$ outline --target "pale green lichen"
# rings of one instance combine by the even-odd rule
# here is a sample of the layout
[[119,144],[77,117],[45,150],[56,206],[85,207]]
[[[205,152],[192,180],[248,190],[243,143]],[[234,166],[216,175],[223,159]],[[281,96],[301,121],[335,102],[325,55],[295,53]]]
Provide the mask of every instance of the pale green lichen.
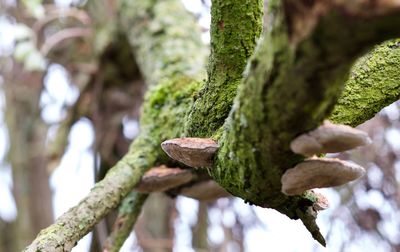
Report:
[[123,18],[121,21],[122,25],[126,31],[135,50],[135,57],[145,78],[146,82],[150,85],[158,84],[162,80],[167,80],[176,75],[197,76],[199,72],[203,71],[206,53],[205,48],[199,36],[200,31],[193,16],[188,13],[180,2],[175,0],[155,1],[157,0],[139,1],[121,0],[119,9]]

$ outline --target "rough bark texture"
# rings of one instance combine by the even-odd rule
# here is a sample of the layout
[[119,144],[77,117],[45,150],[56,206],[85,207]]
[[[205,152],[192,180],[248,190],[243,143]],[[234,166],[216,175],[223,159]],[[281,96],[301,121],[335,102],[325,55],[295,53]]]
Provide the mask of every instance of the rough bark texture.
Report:
[[180,2],[171,0],[165,1],[129,1],[121,0],[119,9],[121,12],[121,22],[127,33],[134,48],[135,58],[148,85],[154,85],[164,81],[171,81],[174,77],[181,76],[187,77],[190,76],[196,77],[203,69],[206,51],[199,37],[199,29],[194,22],[194,18],[186,11]]

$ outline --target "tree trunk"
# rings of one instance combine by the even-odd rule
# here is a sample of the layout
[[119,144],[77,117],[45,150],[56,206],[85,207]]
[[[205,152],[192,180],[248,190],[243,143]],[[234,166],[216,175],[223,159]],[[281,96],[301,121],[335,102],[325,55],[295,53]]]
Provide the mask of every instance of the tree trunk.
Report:
[[39,107],[39,100],[42,84],[43,73],[29,73],[23,70],[22,66],[14,62],[14,66],[12,76],[8,76],[4,87],[6,96],[6,121],[10,138],[10,149],[8,155],[13,172],[13,192],[17,207],[18,214],[15,227],[15,237],[17,237],[17,250],[23,249],[36,235],[39,231],[53,222],[51,191],[49,185],[49,176],[46,169],[47,168],[44,150],[45,148],[46,128],[40,118]]

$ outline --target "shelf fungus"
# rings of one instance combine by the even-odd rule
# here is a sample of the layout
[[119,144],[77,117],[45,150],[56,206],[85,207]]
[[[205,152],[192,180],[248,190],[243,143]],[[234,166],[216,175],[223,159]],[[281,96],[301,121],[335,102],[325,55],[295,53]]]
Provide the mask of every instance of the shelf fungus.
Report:
[[174,138],[176,139],[165,140],[161,145],[162,149],[172,158],[182,163],[191,167],[211,167],[213,163],[212,159],[215,153],[218,149],[218,144],[214,140],[206,138]]
[[301,194],[307,190],[315,188],[321,188],[339,186],[354,180],[364,175],[366,171],[361,166],[349,162],[334,158],[310,158],[298,164],[293,168],[287,170],[281,178],[282,187],[281,189],[284,194],[289,195],[297,195]]
[[163,165],[164,166],[155,167],[146,172],[143,176],[140,182],[136,185],[135,190],[141,192],[145,193],[158,192],[165,191],[174,188],[183,184],[187,183],[192,180],[194,176],[192,172],[187,169],[173,168],[169,168]]
[[180,194],[188,197],[196,199],[202,201],[212,201],[222,197],[226,197],[231,196],[226,190],[213,180],[209,180],[205,181],[202,181],[193,185],[192,186],[183,188],[180,192]]
[[294,153],[301,154],[305,156],[312,156],[315,154],[328,153],[332,153],[344,151],[355,148],[361,146],[369,144],[371,141],[367,134],[361,130],[355,129],[349,126],[343,125],[339,125],[333,124],[326,120],[321,126],[314,130],[299,136],[292,141],[290,145],[291,149]]

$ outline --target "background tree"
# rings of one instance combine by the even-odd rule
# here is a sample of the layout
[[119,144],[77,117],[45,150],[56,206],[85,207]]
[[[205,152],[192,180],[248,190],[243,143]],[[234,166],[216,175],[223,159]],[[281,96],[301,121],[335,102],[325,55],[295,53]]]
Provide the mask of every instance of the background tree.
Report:
[[[381,109],[398,99],[398,41],[389,41],[376,47],[351,67],[356,59],[382,41],[398,36],[396,28],[400,20],[396,1],[358,1],[346,3],[339,1],[270,1],[265,15],[263,15],[263,1],[213,1],[211,11],[211,42],[206,75],[207,47],[200,41],[200,30],[196,21],[178,1],[122,1],[90,1],[80,8],[59,9],[48,3],[42,4],[35,1],[26,1],[14,3],[2,2],[4,15],[20,25],[25,31],[16,41],[13,59],[3,58],[2,73],[7,104],[6,115],[10,139],[9,162],[13,169],[14,196],[19,212],[14,229],[20,238],[15,245],[5,242],[5,251],[21,249],[40,229],[49,224],[52,217],[48,175],[58,164],[66,148],[71,127],[84,116],[93,123],[96,138],[93,149],[98,156],[94,169],[97,184],[86,198],[38,235],[26,251],[68,251],[88,232],[95,229],[92,250],[118,250],[129,234],[149,193],[164,191],[168,196],[186,195],[208,202],[227,195],[226,190],[251,204],[275,209],[293,219],[301,219],[316,240],[326,243],[315,222],[316,212],[311,208],[319,198],[311,191],[293,197],[281,194],[281,176],[288,169],[303,161],[304,157],[291,152],[290,143],[295,137],[318,127],[324,119],[355,126],[371,118]],[[65,116],[58,124],[57,133],[46,143],[46,126],[42,123],[40,100],[46,89],[40,80],[48,74],[50,63],[63,65],[80,91],[75,104],[65,104]],[[174,214],[174,202],[159,194],[152,194],[144,207],[146,213],[137,227],[138,242],[144,250],[170,250],[172,245],[171,219]],[[179,137],[199,137],[213,139],[219,147],[208,169],[193,169],[169,158],[159,146],[163,141]],[[385,151],[376,156],[373,151],[365,158],[353,157],[375,172],[365,182],[364,191],[378,190],[392,202],[390,209],[398,209],[398,200],[394,173],[395,152],[385,145]],[[399,244],[377,227],[383,218],[380,209],[357,205],[350,196],[342,198],[354,207],[354,221],[360,229],[377,232],[395,250]],[[207,204],[202,202],[199,209],[199,221],[194,231],[194,246],[209,250],[206,238]],[[124,120],[138,121],[145,88],[147,88],[140,120],[140,132],[130,146],[122,130]],[[226,238],[242,244],[244,224],[238,222],[232,229],[226,229]],[[387,127],[393,121],[383,115],[374,122]],[[383,171],[380,183],[374,182],[378,167]],[[148,240],[144,227],[158,240]],[[108,214],[120,204],[118,215]],[[384,144],[370,132],[375,144]],[[239,230],[235,238],[232,233],[234,229]],[[262,35],[263,17],[265,29]],[[345,190],[349,196],[353,190]]]

